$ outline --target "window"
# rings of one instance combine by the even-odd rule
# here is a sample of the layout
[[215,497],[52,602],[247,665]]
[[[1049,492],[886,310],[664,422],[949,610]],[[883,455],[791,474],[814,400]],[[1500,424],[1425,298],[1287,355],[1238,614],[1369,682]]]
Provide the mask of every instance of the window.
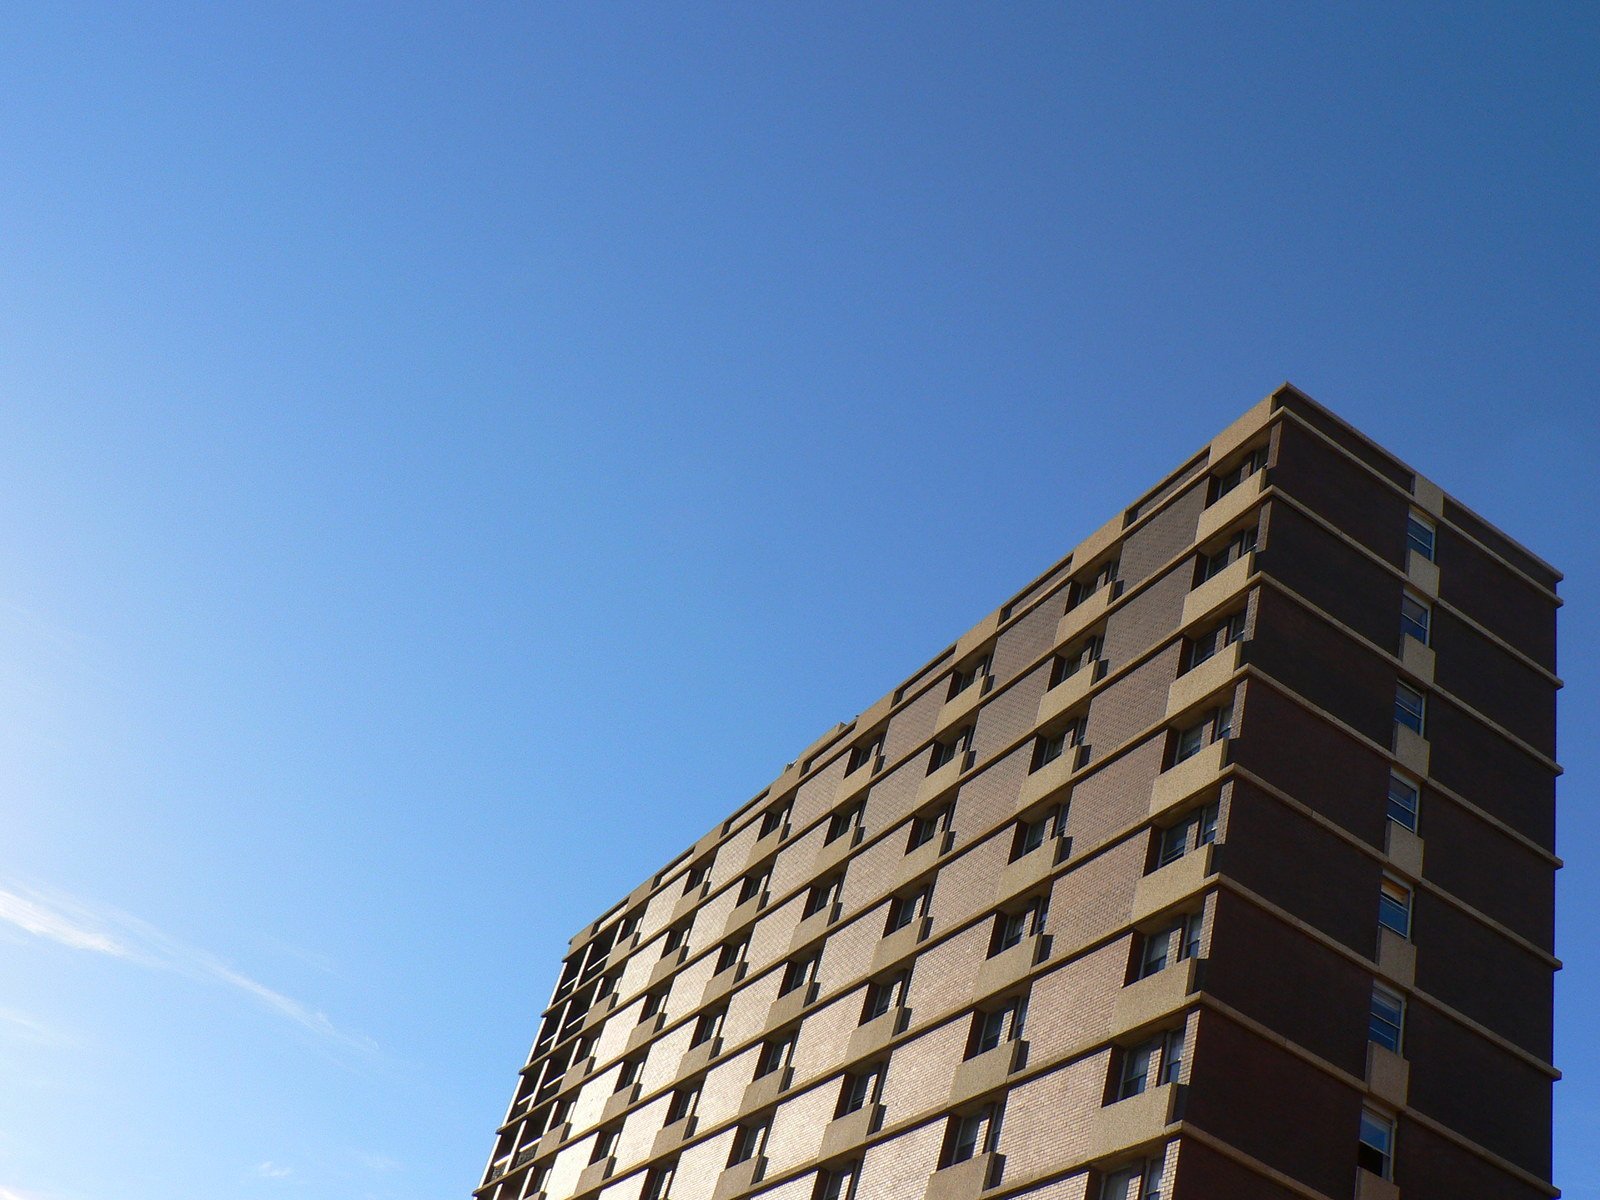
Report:
[[1081,670],[1098,662],[1103,648],[1103,640],[1101,636],[1095,635],[1087,638],[1070,652],[1056,655],[1052,661],[1049,687],[1054,688],[1065,680],[1074,676]]
[[846,775],[852,774],[869,764],[873,764],[873,771],[877,769],[876,763],[881,758],[885,740],[884,730],[878,732],[852,746],[846,766]]
[[1188,647],[1186,670],[1196,667],[1233,643],[1243,639],[1246,625],[1246,613],[1242,610],[1226,618],[1205,632],[1192,639]]
[[992,957],[1019,944],[1027,937],[1043,933],[1048,914],[1047,897],[1039,896],[1027,902],[1023,908],[997,914],[988,956]]
[[1086,574],[1074,580],[1069,588],[1067,611],[1071,611],[1103,587],[1114,584],[1117,577],[1119,564],[1117,559],[1113,558],[1107,560]]
[[1401,627],[1403,636],[1409,636],[1425,646],[1429,644],[1431,625],[1431,607],[1407,593],[1402,595],[1401,606]]
[[885,931],[885,936],[892,934],[916,920],[929,914],[931,904],[932,884],[930,883],[909,894],[891,898]]
[[1382,881],[1380,892],[1379,919],[1380,925],[1391,930],[1404,938],[1410,938],[1412,893],[1409,887],[1385,875]]
[[952,1117],[947,1133],[945,1150],[940,1166],[948,1166],[967,1161],[979,1154],[990,1152],[998,1141],[999,1111],[996,1105],[990,1104],[973,1113]]
[[1143,937],[1136,979],[1142,979],[1159,972],[1172,963],[1199,956],[1203,927],[1203,914],[1193,913],[1180,918]]
[[632,1059],[625,1059],[620,1066],[615,1091],[620,1092],[628,1088],[638,1081],[645,1059],[643,1055]]
[[1369,1025],[1369,1040],[1396,1053],[1401,1053],[1401,1044],[1404,1019],[1405,1001],[1403,996],[1379,984],[1375,984],[1372,995]]
[[612,1157],[621,1131],[621,1125],[601,1129],[597,1134],[591,1150],[590,1163],[597,1163]]
[[947,764],[959,758],[965,759],[970,754],[975,726],[967,725],[952,735],[933,743],[928,772],[932,774]]
[[697,1019],[691,1039],[691,1047],[702,1045],[719,1037],[727,1010],[723,1005],[702,1012]]
[[1403,683],[1397,683],[1394,717],[1396,723],[1412,730],[1419,735],[1424,735],[1425,719],[1425,695]]
[[1257,529],[1252,527],[1234,534],[1219,550],[1211,554],[1202,556],[1197,584],[1213,578],[1235,562],[1255,550],[1257,541]]
[[1066,726],[1052,732],[1042,733],[1036,738],[1030,772],[1038,771],[1063,755],[1065,751],[1082,745],[1087,718],[1079,718]]
[[1100,1200],[1161,1200],[1161,1187],[1165,1164],[1161,1159],[1143,1162],[1118,1170],[1106,1176],[1100,1192]]
[[1359,1167],[1385,1179],[1391,1177],[1395,1129],[1392,1119],[1370,1108],[1364,1108],[1361,1115],[1357,1159]]
[[911,852],[942,834],[949,831],[953,823],[954,805],[952,801],[913,819],[907,853]]
[[901,971],[883,979],[874,981],[868,984],[860,1023],[864,1024],[889,1012],[891,1008],[904,1006],[909,984],[909,971]]
[[646,1021],[661,1013],[664,1007],[667,992],[665,988],[646,993],[640,1006],[640,1023]]
[[1396,774],[1391,774],[1388,785],[1387,804],[1387,815],[1389,820],[1413,832],[1417,831],[1418,819],[1419,789],[1414,783]]
[[770,1127],[770,1119],[741,1124],[736,1128],[733,1144],[728,1163],[730,1167],[763,1155]]
[[878,1101],[881,1091],[885,1069],[885,1064],[879,1064],[845,1076],[835,1114],[835,1118],[848,1115]]
[[1156,1036],[1122,1051],[1120,1066],[1113,1095],[1113,1101],[1124,1100],[1143,1093],[1147,1088],[1177,1081],[1180,1075],[1184,1044],[1184,1030],[1178,1029]]
[[686,945],[691,925],[688,920],[668,929],[663,940],[663,948],[662,957],[666,958]]
[[1216,841],[1220,811],[1218,802],[1213,802],[1193,811],[1176,824],[1161,832],[1156,865],[1157,869],[1177,860],[1186,854]]
[[1027,997],[1016,997],[994,1007],[979,1010],[975,1015],[969,1039],[967,1057],[972,1058],[994,1049],[1003,1043],[1020,1040],[1026,1020]]
[[1413,512],[1408,514],[1407,527],[1407,547],[1429,561],[1434,561],[1436,541],[1434,525],[1431,521]]
[[952,672],[948,698],[953,699],[989,676],[990,656],[986,654],[972,661],[966,667],[960,668]]
[[742,878],[737,903],[741,905],[757,899],[766,892],[770,882],[770,868],[765,868],[746,875]]
[[838,903],[842,893],[843,875],[837,873],[812,885],[808,891],[803,911],[803,920],[832,907]]
[[720,947],[715,970],[717,975],[743,966],[749,946],[749,937],[724,942]]
[[1049,838],[1065,838],[1067,808],[1057,803],[1031,819],[1022,819],[1017,822],[1010,858],[1014,862],[1037,849]]
[[685,873],[683,892],[685,896],[693,894],[703,888],[709,880],[711,865],[710,861],[705,861],[694,865]]
[[1249,452],[1242,460],[1230,469],[1218,473],[1212,477],[1211,494],[1208,504],[1214,503],[1233,490],[1252,475],[1266,467],[1268,452],[1267,447],[1263,446]]
[[1233,704],[1229,703],[1207,713],[1202,719],[1179,733],[1174,754],[1174,764],[1182,762],[1199,753],[1205,746],[1232,737]]
[[820,951],[799,959],[791,960],[786,963],[778,995],[786,995],[798,989],[806,987],[816,981],[820,964]]
[[640,1200],[670,1200],[670,1193],[676,1169],[676,1161],[652,1167],[646,1178],[646,1182]]
[[857,1193],[856,1189],[861,1165],[855,1161],[844,1165],[822,1170],[818,1173],[816,1189],[813,1194],[813,1200],[855,1200]]
[[768,807],[763,814],[759,834],[760,839],[775,834],[786,836],[788,829],[789,817],[791,806],[789,801],[781,801]]
[[864,803],[858,802],[834,813],[829,822],[824,844],[830,844],[849,834],[853,838],[860,832],[864,815]]
[[674,1089],[670,1097],[666,1117],[666,1124],[670,1125],[693,1116],[697,1109],[701,1097],[702,1085],[697,1081]]
[[797,1035],[792,1033],[785,1036],[770,1038],[763,1042],[757,1060],[755,1078],[760,1079],[774,1072],[786,1068],[792,1064]]

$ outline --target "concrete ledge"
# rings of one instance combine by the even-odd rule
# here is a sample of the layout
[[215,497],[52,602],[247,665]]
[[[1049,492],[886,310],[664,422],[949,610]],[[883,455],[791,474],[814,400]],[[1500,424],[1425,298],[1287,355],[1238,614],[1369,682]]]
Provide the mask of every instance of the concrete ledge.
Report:
[[965,1060],[957,1065],[952,1080],[949,1103],[953,1109],[982,1096],[1002,1088],[1023,1059],[1026,1043],[1022,1041],[1007,1041],[985,1052]]
[[728,995],[746,976],[749,967],[744,963],[740,963],[713,976],[706,984],[698,1007],[704,1008]]
[[1195,990],[1198,960],[1190,958],[1124,987],[1116,996],[1109,1033],[1114,1037],[1120,1037],[1153,1024],[1185,1006]]
[[932,802],[955,789],[964,773],[972,766],[974,756],[971,751],[962,751],[919,782],[915,803],[916,808]]
[[847,1059],[852,1062],[871,1057],[886,1049],[893,1039],[909,1022],[910,1012],[908,1008],[896,1005],[890,1008],[882,1014],[860,1025],[851,1032],[847,1048]]
[[1047,935],[1037,933],[1025,937],[1015,945],[980,963],[974,975],[973,998],[980,1001],[1012,986],[1029,973],[1034,965],[1046,958],[1048,949]]
[[1424,841],[1416,833],[1389,820],[1386,833],[1386,854],[1390,861],[1403,873],[1414,879],[1420,879],[1423,871]]
[[883,1105],[869,1103],[854,1112],[835,1118],[824,1127],[818,1158],[825,1160],[836,1159],[858,1146],[877,1129],[883,1114]]
[[941,732],[953,725],[975,710],[991,689],[994,681],[992,675],[985,675],[970,684],[958,695],[945,701],[938,712],[935,723],[935,733]]
[[1005,866],[996,877],[995,904],[1000,904],[1048,879],[1066,858],[1070,844],[1069,839],[1053,836],[1029,853]]
[[1413,473],[1412,494],[1417,506],[1437,519],[1443,519],[1444,500],[1445,496],[1442,488],[1419,474]]
[[646,987],[653,988],[673,973],[687,960],[687,946],[680,946],[677,950],[667,953],[656,963],[652,966]]
[[1173,766],[1157,776],[1152,786],[1149,814],[1152,818],[1158,818],[1173,808],[1218,783],[1222,772],[1228,763],[1228,740],[1224,739],[1212,743],[1185,760]]
[[1400,657],[1403,668],[1411,675],[1424,684],[1430,685],[1434,682],[1436,657],[1434,649],[1409,636],[1403,636]]
[[621,1114],[637,1100],[641,1092],[641,1085],[636,1083],[616,1091],[605,1101],[598,1121],[603,1125]]
[[895,867],[892,877],[891,888],[898,888],[933,870],[941,858],[954,847],[954,830],[941,830],[920,846],[906,854]]
[[1397,1108],[1402,1108],[1407,1104],[1409,1081],[1409,1061],[1383,1046],[1369,1042],[1365,1076],[1369,1090],[1373,1095]]
[[1002,1162],[1002,1157],[992,1151],[935,1171],[929,1176],[925,1193],[925,1200],[970,1200],[989,1188],[997,1175]]
[[837,807],[860,796],[878,776],[885,763],[884,757],[880,753],[871,761],[853,772],[841,777],[832,807]]
[[1424,557],[1415,550],[1408,547],[1407,553],[1406,576],[1411,585],[1430,598],[1437,599],[1439,594],[1439,567],[1436,563]]
[[659,1012],[653,1016],[640,1021],[629,1033],[626,1041],[625,1052],[631,1052],[654,1038],[664,1028],[665,1014]]
[[712,1200],[730,1200],[734,1197],[746,1195],[754,1190],[764,1174],[766,1163],[765,1156],[758,1155],[739,1163],[726,1167],[718,1177],[712,1193]]
[[1204,662],[1176,678],[1169,687],[1166,710],[1167,718],[1172,719],[1197,707],[1227,686],[1243,664],[1243,642],[1236,642],[1218,652]]
[[768,893],[764,890],[742,903],[737,903],[730,912],[724,927],[724,938],[754,921],[764,910],[769,898]]
[[583,1168],[578,1177],[575,1187],[576,1194],[582,1195],[598,1190],[609,1178],[615,1169],[616,1161],[615,1157],[607,1157],[598,1161],[590,1163]]
[[694,1133],[697,1117],[690,1115],[664,1126],[656,1135],[652,1143],[651,1158],[669,1153],[677,1148]]
[[1120,589],[1114,581],[1101,587],[1063,615],[1058,622],[1055,643],[1058,648],[1062,648],[1077,638],[1104,616]]
[[752,1081],[744,1090],[740,1105],[740,1113],[747,1113],[762,1110],[775,1104],[787,1090],[793,1078],[793,1067],[782,1067]]
[[1405,989],[1414,988],[1415,976],[1416,947],[1413,943],[1385,927],[1380,927],[1376,962],[1379,972],[1392,982]]
[[874,949],[869,973],[878,974],[915,954],[917,948],[928,936],[931,931],[931,917],[921,917],[913,920],[908,924],[881,939]]
[[576,1061],[569,1065],[565,1071],[558,1086],[558,1091],[567,1091],[577,1087],[586,1079],[595,1066],[595,1058],[591,1055]]
[[1140,878],[1136,886],[1132,905],[1131,922],[1139,924],[1172,907],[1206,887],[1214,873],[1213,856],[1214,846],[1208,845],[1187,853],[1183,857]]
[[1242,481],[1229,492],[1201,512],[1198,520],[1195,542],[1203,542],[1221,531],[1259,502],[1265,486],[1266,471],[1258,470]]
[[1358,1168],[1355,1195],[1355,1200],[1399,1200],[1401,1193],[1397,1185],[1391,1181],[1383,1179],[1362,1168]]
[[779,1028],[799,1019],[817,998],[819,986],[815,981],[801,985],[776,998],[769,1008],[766,1026],[769,1030]]
[[1212,615],[1243,591],[1247,582],[1255,570],[1255,552],[1249,552],[1189,592],[1185,598],[1182,615],[1182,627],[1187,630]]
[[679,1078],[686,1078],[708,1067],[711,1061],[720,1053],[722,1041],[721,1037],[713,1037],[686,1050],[682,1055],[677,1065],[677,1074]]
[[1141,1146],[1161,1140],[1174,1119],[1178,1085],[1170,1083],[1146,1090],[1138,1095],[1102,1107],[1094,1116],[1090,1138],[1091,1146],[1090,1157],[1097,1160],[1113,1157]]
[[842,911],[841,906],[837,903],[832,903],[798,922],[791,936],[789,952],[792,955],[825,936],[827,932],[838,919]]
[[812,876],[819,876],[829,872],[851,854],[864,838],[864,830],[862,826],[854,825],[849,832],[819,846],[812,868]]
[[1268,425],[1275,411],[1272,397],[1268,396],[1257,403],[1213,438],[1209,446],[1208,462],[1213,468],[1247,442]]
[[1408,727],[1397,723],[1394,727],[1394,754],[1404,769],[1420,778],[1427,776],[1431,757],[1431,746],[1428,740]]
[[570,1136],[572,1129],[571,1122],[564,1122],[550,1128],[541,1136],[536,1145],[532,1158],[537,1159],[542,1159],[555,1153],[559,1146]]
[[[1021,785],[1016,804],[1018,810],[1025,809],[1040,801],[1063,792],[1069,785],[1080,763],[1082,747],[1066,748],[1055,760],[1026,776]],[[1065,793],[1059,797],[1066,800]]]
[[1074,673],[1047,690],[1040,700],[1035,724],[1045,725],[1066,713],[1080,703],[1098,680],[1105,675],[1107,663],[1100,659],[1081,665]]
[[703,902],[709,890],[709,880],[700,886],[679,897],[675,903],[668,924],[673,923],[692,912]]

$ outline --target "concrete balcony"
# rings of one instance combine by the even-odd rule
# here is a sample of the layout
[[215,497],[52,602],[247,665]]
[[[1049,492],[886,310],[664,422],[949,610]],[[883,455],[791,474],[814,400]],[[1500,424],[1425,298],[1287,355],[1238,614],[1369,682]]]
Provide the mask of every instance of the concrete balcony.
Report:
[[878,776],[885,764],[885,758],[880,754],[855,770],[841,777],[832,807],[838,807],[860,797]]
[[1439,567],[1436,563],[1424,557],[1415,550],[1408,547],[1407,552],[1406,574],[1408,580],[1413,587],[1428,597],[1436,599],[1439,593]]
[[883,1114],[883,1105],[869,1103],[851,1113],[835,1118],[824,1129],[818,1157],[825,1161],[838,1159],[859,1146],[879,1127]]
[[651,1040],[660,1033],[665,1023],[665,1013],[658,1013],[641,1021],[629,1032],[625,1047],[625,1052],[632,1052]]
[[707,1068],[721,1051],[722,1039],[718,1035],[689,1048],[684,1052],[677,1065],[677,1073],[680,1078],[693,1075]]
[[790,939],[789,955],[793,956],[825,937],[827,932],[838,920],[842,911],[842,906],[837,903],[830,903],[808,917],[804,917],[798,922]]
[[1424,840],[1413,831],[1390,821],[1386,823],[1386,854],[1390,862],[1401,872],[1415,879],[1421,878],[1423,872]]
[[704,900],[709,892],[709,880],[698,887],[680,896],[675,903],[668,924],[674,923],[696,910]]
[[921,845],[907,853],[895,867],[890,888],[897,889],[908,884],[933,870],[941,859],[954,847],[954,830],[941,830]]
[[616,1161],[615,1156],[607,1156],[584,1167],[578,1177],[575,1187],[575,1195],[584,1196],[597,1192],[611,1176],[615,1169]]
[[665,1125],[656,1135],[652,1143],[651,1158],[658,1157],[672,1152],[684,1143],[694,1132],[696,1124],[696,1116],[690,1115]]
[[1065,790],[1069,787],[1072,778],[1082,763],[1083,747],[1067,747],[1057,758],[1025,777],[1021,785],[1016,804],[1018,810],[1025,809],[1040,801],[1053,796],[1066,800]]
[[995,902],[996,907],[1049,879],[1068,856],[1070,849],[1070,839],[1065,837],[1050,837],[1035,849],[1006,865],[996,877]]
[[1135,889],[1130,919],[1135,924],[1140,924],[1173,907],[1204,889],[1209,883],[1214,873],[1214,844],[1199,848],[1139,879]]
[[1116,995],[1109,1033],[1115,1037],[1122,1037],[1156,1023],[1188,1004],[1195,990],[1198,960],[1190,958],[1128,985]]
[[1401,1192],[1398,1186],[1390,1180],[1386,1180],[1362,1168],[1358,1168],[1355,1195],[1355,1200],[1400,1200]]
[[1024,937],[1021,941],[980,963],[974,975],[972,995],[975,1001],[980,1001],[1010,988],[1028,976],[1033,968],[1048,956],[1048,935],[1037,933]]
[[974,757],[972,751],[961,751],[940,767],[924,777],[919,784],[914,806],[920,808],[939,799],[955,789],[961,778],[973,765]]
[[646,987],[651,990],[675,972],[687,960],[687,946],[681,944],[676,950],[668,952],[652,967]]
[[814,982],[807,982],[777,997],[769,1008],[766,1024],[766,1029],[778,1029],[799,1019],[816,1000],[820,986]]
[[564,1122],[546,1130],[536,1143],[532,1158],[537,1159],[543,1159],[554,1154],[559,1147],[570,1136],[572,1128],[570,1122]]
[[1152,789],[1149,813],[1152,818],[1158,818],[1173,808],[1220,783],[1222,772],[1228,764],[1228,739],[1222,739],[1204,747],[1189,758],[1174,765],[1156,777]]
[[939,1169],[929,1176],[924,1200],[971,1200],[990,1188],[999,1176],[1003,1160],[997,1153],[987,1152],[962,1162]]
[[748,1084],[743,1093],[739,1111],[743,1113],[759,1112],[776,1104],[789,1087],[793,1078],[793,1068],[786,1066],[768,1072]]
[[975,680],[955,696],[947,699],[938,712],[935,723],[935,734],[940,733],[952,727],[975,710],[993,686],[993,676],[985,675]]
[[1025,1061],[1026,1041],[1008,1041],[959,1063],[952,1078],[949,1107],[956,1108],[1004,1087],[1012,1075]]
[[860,1025],[851,1032],[847,1049],[847,1060],[851,1062],[872,1058],[888,1048],[894,1038],[905,1028],[909,1021],[910,1010],[903,1006],[893,1006],[881,1014]]
[[859,825],[853,825],[849,830],[830,842],[826,842],[818,848],[812,871],[813,877],[829,873],[848,857],[861,842],[864,836],[864,828]]
[[1175,1120],[1179,1085],[1170,1083],[1146,1090],[1138,1095],[1102,1107],[1094,1116],[1090,1138],[1091,1144],[1090,1157],[1097,1160],[1109,1158],[1164,1139],[1169,1125]]
[[1409,636],[1402,636],[1399,656],[1405,671],[1423,684],[1431,686],[1435,678],[1436,653],[1433,649],[1414,638]]
[[1208,580],[1191,590],[1185,598],[1182,615],[1182,627],[1188,629],[1209,617],[1238,596],[1246,587],[1247,582],[1255,570],[1255,552],[1248,552]]
[[742,929],[756,919],[765,908],[770,897],[764,888],[761,892],[747,900],[736,904],[730,911],[724,927],[724,938]]
[[1035,724],[1044,725],[1069,712],[1083,701],[1093,687],[1106,673],[1108,664],[1102,659],[1081,665],[1075,672],[1046,691],[1040,701]]
[[1104,585],[1062,616],[1058,622],[1055,645],[1062,648],[1084,633],[1103,617],[1121,591],[1121,581],[1114,581],[1109,585]]
[[1259,502],[1266,485],[1266,472],[1258,470],[1242,481],[1228,493],[1203,510],[1199,517],[1195,538],[1196,542],[1204,542],[1222,531],[1247,512]]
[[636,1083],[613,1092],[604,1103],[599,1120],[601,1124],[606,1124],[627,1110],[641,1095],[641,1086]]
[[1415,944],[1386,927],[1380,927],[1376,960],[1378,971],[1390,981],[1401,988],[1408,989],[1414,987],[1415,977],[1416,948]]
[[1167,719],[1174,719],[1193,710],[1225,689],[1242,666],[1244,643],[1237,641],[1214,654],[1210,658],[1176,678],[1169,687],[1166,710]]
[[888,934],[876,945],[869,970],[870,974],[878,974],[913,956],[917,948],[930,935],[932,923],[928,916],[914,919],[906,925]]
[[569,1091],[581,1085],[593,1069],[596,1062],[592,1055],[578,1060],[569,1065],[561,1079],[558,1091]]
[[1409,1061],[1383,1046],[1368,1042],[1365,1079],[1370,1093],[1398,1109],[1404,1107],[1408,1101],[1409,1078]]
[[763,1156],[758,1155],[739,1163],[728,1166],[720,1174],[712,1192],[712,1200],[733,1200],[733,1198],[747,1195],[755,1190],[765,1172],[766,1160]]
[[714,975],[706,984],[698,1007],[706,1007],[726,997],[747,976],[748,964],[739,963]]
[[1396,723],[1394,727],[1393,751],[1402,768],[1419,778],[1427,777],[1431,756],[1431,745],[1428,740],[1408,726]]

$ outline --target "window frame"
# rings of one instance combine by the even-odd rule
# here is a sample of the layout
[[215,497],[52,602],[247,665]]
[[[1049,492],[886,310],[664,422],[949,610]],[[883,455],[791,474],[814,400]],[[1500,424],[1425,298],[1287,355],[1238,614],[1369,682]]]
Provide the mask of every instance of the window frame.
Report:
[[1404,994],[1375,981],[1373,987],[1369,1010],[1368,1041],[1385,1048],[1398,1055],[1403,1055],[1404,1030],[1407,1004]]
[[1412,510],[1407,513],[1406,542],[1408,550],[1416,552],[1419,556],[1431,562],[1436,562],[1437,546],[1437,524],[1431,519]]
[[[1386,820],[1412,832],[1418,832],[1420,809],[1420,785],[1400,773],[1390,771],[1386,800]],[[1401,794],[1396,796],[1397,788],[1402,789]]]
[[1414,890],[1404,882],[1386,874],[1381,878],[1379,902],[1379,925],[1407,940],[1411,939],[1414,922]]

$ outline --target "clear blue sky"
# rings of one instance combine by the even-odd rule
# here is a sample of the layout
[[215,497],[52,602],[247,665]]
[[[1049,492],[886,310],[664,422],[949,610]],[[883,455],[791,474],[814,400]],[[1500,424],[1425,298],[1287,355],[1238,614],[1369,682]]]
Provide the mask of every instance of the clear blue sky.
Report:
[[1572,1198],[1600,1197],[1596,772],[1597,248],[1597,14],[1585,5],[724,5],[340,4],[26,4],[9,12],[0,59],[0,1070],[0,1200],[436,1200],[474,1186],[568,935],[768,781],[806,742],[875,699],[1284,378],[1303,386],[1565,570],[1562,895],[1557,1180]]

